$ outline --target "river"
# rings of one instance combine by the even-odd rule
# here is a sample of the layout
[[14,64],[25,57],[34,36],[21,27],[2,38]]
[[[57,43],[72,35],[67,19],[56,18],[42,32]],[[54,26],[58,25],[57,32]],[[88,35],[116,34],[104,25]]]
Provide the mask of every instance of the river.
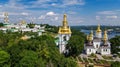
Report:
[[[110,31],[112,32],[108,32],[108,37],[109,39],[115,37],[116,36],[120,36],[120,32]],[[88,35],[89,34],[91,30],[83,30],[83,29],[80,31]],[[93,30],[94,36],[95,34],[95,30]],[[102,34],[104,34],[103,31]]]

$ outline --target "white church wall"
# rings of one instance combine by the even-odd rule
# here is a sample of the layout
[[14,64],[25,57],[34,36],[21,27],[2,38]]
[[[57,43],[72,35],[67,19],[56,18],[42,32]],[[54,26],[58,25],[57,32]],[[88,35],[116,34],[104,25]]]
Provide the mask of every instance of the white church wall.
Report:
[[89,55],[93,53],[95,54],[96,53],[95,49],[87,48],[86,51],[87,55]]
[[111,53],[110,49],[101,49],[101,55],[107,55],[111,54]]

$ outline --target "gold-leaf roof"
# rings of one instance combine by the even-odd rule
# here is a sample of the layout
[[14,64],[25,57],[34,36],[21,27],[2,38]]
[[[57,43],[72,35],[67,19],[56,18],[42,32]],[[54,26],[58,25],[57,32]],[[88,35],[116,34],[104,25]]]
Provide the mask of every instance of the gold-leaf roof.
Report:
[[62,26],[58,28],[60,29],[59,30],[58,33],[61,34],[71,34],[72,33],[70,27],[69,28],[67,20],[67,16],[68,15],[64,14]]
[[97,33],[101,32],[100,25],[99,23],[96,31]]

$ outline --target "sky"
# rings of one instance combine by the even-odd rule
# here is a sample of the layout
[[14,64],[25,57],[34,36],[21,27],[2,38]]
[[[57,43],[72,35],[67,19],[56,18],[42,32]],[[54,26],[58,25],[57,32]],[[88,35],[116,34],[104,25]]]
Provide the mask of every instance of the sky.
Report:
[[67,15],[68,24],[71,26],[89,25],[99,25],[97,24],[106,25],[116,25],[120,26],[120,0],[0,0],[0,21],[3,21],[4,16],[3,14],[4,12],[8,12],[9,16],[9,22],[12,23],[18,23],[22,20],[26,20],[27,23],[34,22],[32,23],[43,24],[47,24],[54,25],[58,26],[62,24],[63,16],[64,14],[68,14]]

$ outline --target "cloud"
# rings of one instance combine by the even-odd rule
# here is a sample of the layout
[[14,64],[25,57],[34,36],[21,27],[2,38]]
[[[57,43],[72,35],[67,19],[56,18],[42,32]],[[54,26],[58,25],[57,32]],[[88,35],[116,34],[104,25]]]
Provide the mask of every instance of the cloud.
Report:
[[17,9],[25,9],[25,5],[24,5],[21,3],[18,2],[22,0],[10,0],[5,4],[2,6],[8,8],[12,9],[10,8]]
[[58,20],[58,16],[57,18],[56,16],[54,20]]
[[28,16],[29,14],[30,13],[22,12],[21,15]]
[[71,14],[77,14],[77,12],[73,11],[69,11],[66,13]]
[[[26,12],[19,13],[21,12],[7,12],[9,16],[10,15],[19,15],[28,16],[30,14]],[[0,12],[0,14],[4,14],[4,12]]]
[[63,0],[63,5],[85,5],[85,1],[83,0]]
[[4,18],[4,15],[0,15],[0,18]]
[[116,12],[114,11],[101,11],[103,12],[98,12],[98,14],[102,14],[109,15],[116,14]]
[[100,16],[96,16],[96,20],[100,20]]
[[117,16],[106,16],[107,19],[117,19],[119,17]]
[[43,20],[51,21],[55,21],[58,20],[58,16],[60,15],[52,11],[51,11],[47,12],[47,13],[42,15],[38,17],[38,19]]
[[55,3],[50,4],[53,6],[54,6],[58,5]]
[[45,14],[49,16],[58,15],[51,11],[49,12],[48,12]]
[[85,5],[85,0],[59,0],[61,1],[57,0],[37,0],[29,2],[31,5],[31,7],[26,7],[29,8],[42,8],[55,7],[63,8],[69,6],[80,5],[82,5],[80,6]]
[[42,16],[38,17],[38,19],[42,20],[46,18],[45,17],[44,15],[40,15]]

